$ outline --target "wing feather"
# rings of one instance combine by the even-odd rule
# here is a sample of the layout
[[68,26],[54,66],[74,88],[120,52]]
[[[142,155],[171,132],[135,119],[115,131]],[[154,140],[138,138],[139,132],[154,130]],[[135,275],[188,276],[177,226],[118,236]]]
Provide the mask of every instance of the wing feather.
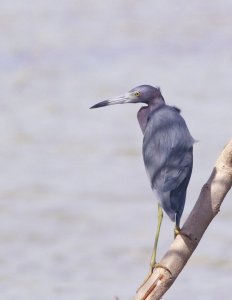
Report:
[[169,106],[164,106],[151,114],[150,118],[144,133],[143,150],[143,154],[146,170],[151,181],[152,188],[160,192],[166,192],[174,190],[179,186],[192,170],[192,148],[194,141],[189,132],[185,122],[178,111]]

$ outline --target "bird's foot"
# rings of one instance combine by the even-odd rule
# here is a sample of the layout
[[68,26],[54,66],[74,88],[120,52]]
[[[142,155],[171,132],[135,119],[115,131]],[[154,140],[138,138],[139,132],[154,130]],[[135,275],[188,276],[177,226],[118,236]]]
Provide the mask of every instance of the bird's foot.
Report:
[[165,270],[172,276],[172,274],[170,270],[168,268],[161,264],[157,263],[156,263],[152,266],[150,266],[149,272],[148,274],[141,285],[140,285],[137,291],[137,293],[139,289],[140,290],[141,287],[145,285],[145,284],[149,279],[152,276],[154,269],[161,268],[163,268]]
[[181,231],[180,227],[178,226],[176,226],[174,230],[174,239],[178,236],[176,235],[181,235],[186,237],[190,240],[192,240],[192,238],[187,234]]
[[171,275],[172,275],[171,271],[165,266],[161,264],[157,263],[156,263],[154,268],[161,268],[165,270]]

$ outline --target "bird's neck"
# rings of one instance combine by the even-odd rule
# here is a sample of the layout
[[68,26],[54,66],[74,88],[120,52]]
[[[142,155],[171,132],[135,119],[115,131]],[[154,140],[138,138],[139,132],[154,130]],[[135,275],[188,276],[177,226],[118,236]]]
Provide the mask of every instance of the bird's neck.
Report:
[[150,113],[162,106],[165,105],[165,102],[163,97],[162,96],[161,94],[160,97],[157,97],[149,101],[148,110],[149,108],[149,113]]
[[147,124],[149,116],[152,112],[156,110],[162,106],[165,105],[165,102],[162,96],[161,97],[155,98],[156,99],[150,101],[148,106],[144,106],[140,108],[137,115],[138,121],[140,125],[141,129],[143,133],[144,134]]

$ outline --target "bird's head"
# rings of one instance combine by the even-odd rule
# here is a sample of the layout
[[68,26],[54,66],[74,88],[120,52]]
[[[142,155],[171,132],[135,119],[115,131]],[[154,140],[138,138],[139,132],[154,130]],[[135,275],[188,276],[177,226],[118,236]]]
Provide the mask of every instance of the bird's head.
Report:
[[163,99],[160,89],[149,85],[141,85],[139,86],[134,88],[125,94],[112,99],[106,100],[96,104],[94,106],[90,107],[92,109],[115,104],[136,103],[144,103],[149,105],[152,102],[154,102],[159,99]]

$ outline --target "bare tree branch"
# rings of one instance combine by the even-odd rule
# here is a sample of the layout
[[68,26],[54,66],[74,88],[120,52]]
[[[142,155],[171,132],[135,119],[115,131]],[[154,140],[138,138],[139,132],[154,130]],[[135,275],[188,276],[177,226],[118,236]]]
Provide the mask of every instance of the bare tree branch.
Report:
[[140,287],[134,299],[135,300],[156,300],[161,298],[174,282],[196,248],[209,224],[219,211],[221,204],[232,185],[232,138],[223,150],[218,159],[210,177],[209,178],[202,188],[200,195],[194,207],[182,228],[182,232],[189,236],[191,239],[183,235],[178,235],[171,245],[169,249],[160,262],[160,264],[166,267],[170,270],[171,274],[163,268],[158,268],[154,270],[152,275],[144,285]]

